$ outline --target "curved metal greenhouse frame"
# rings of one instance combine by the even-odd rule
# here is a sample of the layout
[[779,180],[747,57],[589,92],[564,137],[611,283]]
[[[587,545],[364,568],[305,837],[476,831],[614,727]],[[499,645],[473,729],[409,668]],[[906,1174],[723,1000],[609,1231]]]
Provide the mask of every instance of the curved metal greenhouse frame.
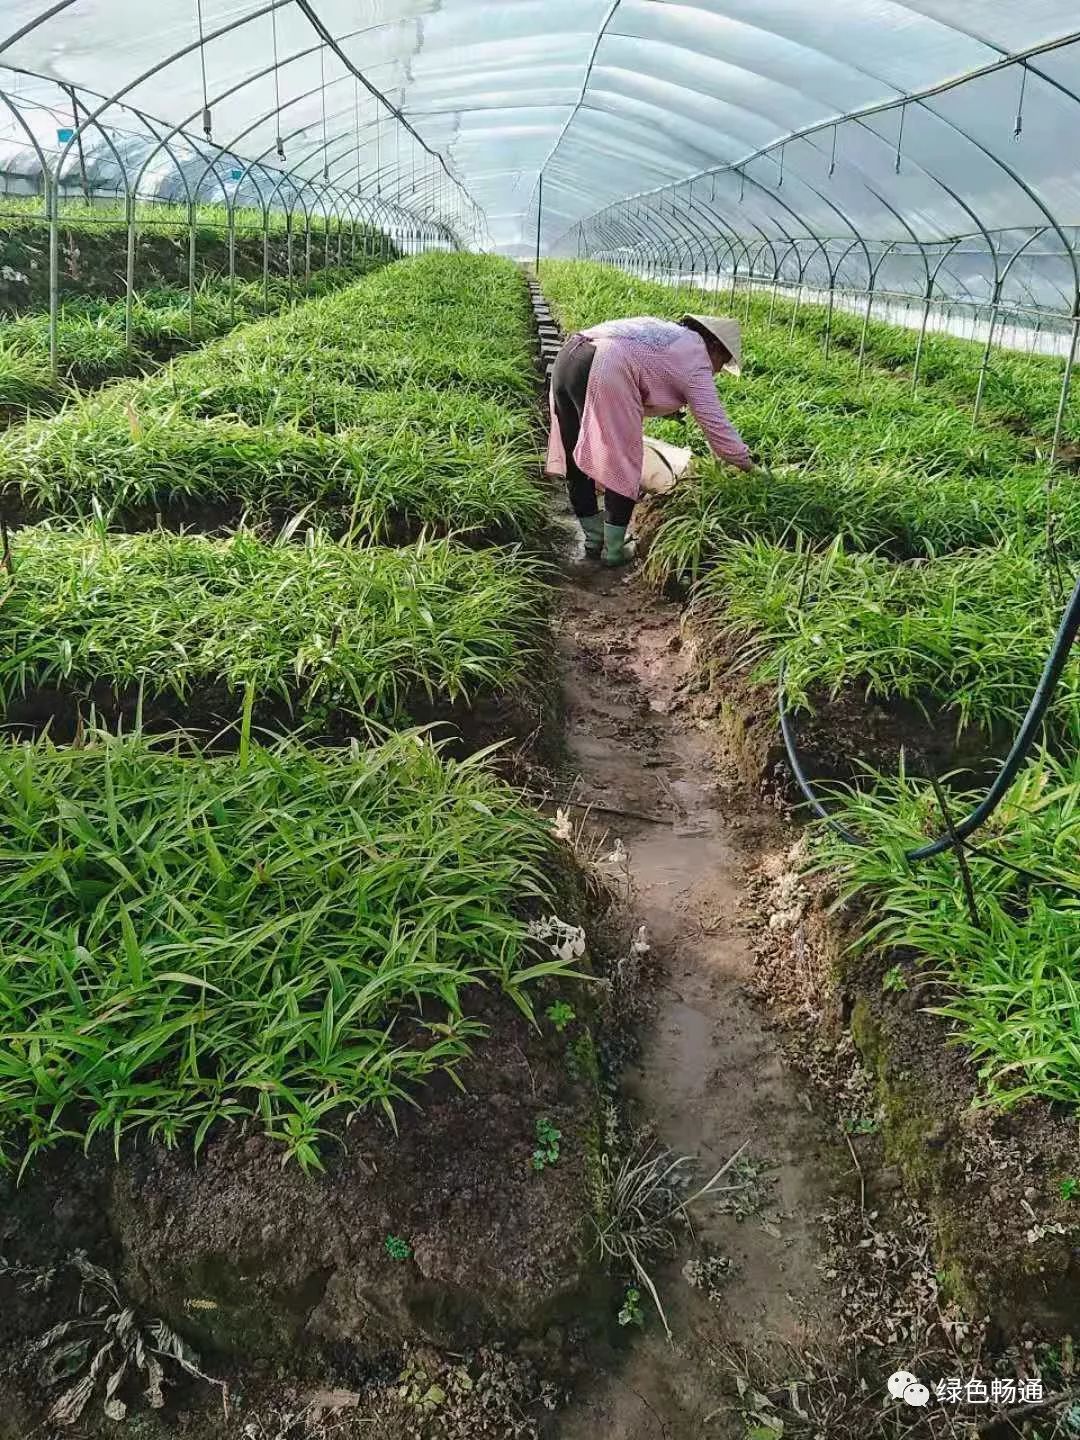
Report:
[[[928,332],[949,327],[983,342],[973,404],[980,408],[996,344],[1023,344],[1064,357],[1063,408],[1080,331],[1080,169],[1066,164],[1080,104],[1080,33],[1072,0],[955,0],[842,0],[839,6],[794,5],[790,0],[529,0],[507,7],[462,0],[199,0],[165,7],[148,29],[144,0],[8,0],[0,42],[2,114],[11,116],[5,169],[41,195],[52,255],[66,198],[112,194],[126,207],[130,254],[139,227],[154,223],[144,201],[171,200],[195,215],[218,203],[232,254],[237,227],[253,212],[262,226],[267,280],[271,229],[284,225],[289,275],[342,259],[380,229],[404,252],[445,245],[556,253],[592,256],[671,283],[717,290],[733,308],[757,290],[801,304],[822,302],[828,350],[837,307],[861,316],[860,364],[875,311],[917,329],[914,384],[918,384]],[[189,276],[194,286],[198,239],[193,222]]]

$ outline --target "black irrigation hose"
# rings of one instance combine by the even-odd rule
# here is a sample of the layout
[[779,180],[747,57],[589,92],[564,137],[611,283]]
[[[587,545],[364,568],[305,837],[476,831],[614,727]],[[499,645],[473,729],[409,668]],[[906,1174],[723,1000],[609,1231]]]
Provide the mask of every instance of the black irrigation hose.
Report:
[[[1026,716],[998,775],[980,804],[948,832],[904,854],[909,862],[916,863],[940,854],[965,840],[990,818],[1008,791],[1032,748],[1080,628],[1080,582],[1078,578]],[[812,810],[849,844],[865,848],[868,842],[841,824],[831,815],[815,792],[802,766],[785,697],[785,667],[781,664],[778,692],[779,719],[786,752],[795,779]]]

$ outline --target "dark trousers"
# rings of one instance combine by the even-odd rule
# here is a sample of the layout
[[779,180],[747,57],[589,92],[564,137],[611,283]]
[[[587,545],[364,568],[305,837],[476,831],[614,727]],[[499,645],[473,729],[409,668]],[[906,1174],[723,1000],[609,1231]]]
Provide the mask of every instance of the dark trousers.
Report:
[[[595,357],[595,347],[587,342],[563,347],[556,358],[552,372],[552,386],[555,410],[567,462],[567,490],[574,513],[580,518],[595,516],[598,512],[595,482],[581,470],[574,460],[574,452],[579,439],[589,374]],[[625,527],[629,522],[636,502],[616,492],[605,490],[605,520],[609,525]]]

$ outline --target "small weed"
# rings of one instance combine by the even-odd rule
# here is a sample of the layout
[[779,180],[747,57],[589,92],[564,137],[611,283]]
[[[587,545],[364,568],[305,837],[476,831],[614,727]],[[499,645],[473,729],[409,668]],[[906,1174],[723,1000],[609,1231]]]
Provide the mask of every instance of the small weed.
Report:
[[711,1304],[721,1306],[724,1302],[724,1290],[734,1271],[733,1261],[729,1257],[706,1251],[700,1257],[689,1260],[683,1267],[682,1274],[688,1285],[704,1294]]
[[412,1256],[412,1249],[409,1243],[400,1237],[391,1234],[386,1237],[384,1244],[386,1252],[391,1259],[398,1262],[409,1260]]
[[623,1304],[618,1315],[618,1323],[623,1327],[636,1326],[643,1329],[644,1324],[644,1311],[641,1304],[641,1292],[636,1288],[631,1286],[626,1289]]
[[535,1132],[538,1147],[533,1152],[532,1165],[537,1172],[557,1163],[560,1156],[561,1131],[555,1127],[547,1117],[540,1116],[536,1121]]
[[568,1045],[566,1055],[566,1068],[571,1080],[587,1082],[595,1086],[599,1083],[599,1062],[594,1041],[588,1029],[583,1028],[576,1038]]
[[905,993],[909,987],[907,979],[899,965],[894,965],[884,975],[882,981],[882,990],[886,993]]
[[844,1129],[847,1133],[857,1135],[878,1133],[879,1125],[878,1118],[871,1116],[862,1116],[845,1121]]
[[1080,1191],[1080,1181],[1074,1176],[1067,1176],[1062,1178],[1059,1184],[1059,1191],[1061,1199],[1066,1202],[1072,1201]]
[[576,1017],[574,1009],[565,1001],[559,1000],[549,1005],[545,1013],[547,1017],[554,1027],[557,1033],[561,1034]]
[[705,1182],[691,1191],[694,1161],[688,1156],[680,1156],[647,1140],[619,1159],[607,1154],[601,1155],[593,1220],[601,1259],[622,1267],[630,1266],[656,1307],[670,1341],[671,1333],[656,1284],[645,1264],[664,1255],[673,1256],[677,1249],[676,1230],[688,1225],[690,1209],[707,1199],[719,1203],[742,1185],[720,1186],[720,1181],[739,1163],[745,1147],[741,1148]]

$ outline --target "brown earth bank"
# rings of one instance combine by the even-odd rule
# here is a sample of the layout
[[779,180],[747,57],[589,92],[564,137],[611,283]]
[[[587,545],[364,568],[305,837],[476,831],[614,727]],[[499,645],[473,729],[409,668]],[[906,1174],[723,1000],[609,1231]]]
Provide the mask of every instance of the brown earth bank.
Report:
[[[218,753],[234,751],[240,742],[244,704],[244,692],[196,684],[186,695],[141,693],[137,685],[118,687],[100,680],[91,685],[41,688],[9,701],[0,715],[0,734],[27,742],[47,734],[57,744],[78,743],[91,727],[128,733],[137,728],[150,735],[169,735],[182,730],[208,752]],[[487,747],[498,746],[492,757],[502,772],[525,779],[531,766],[550,758],[559,746],[557,697],[522,688],[500,695],[481,695],[471,702],[441,702],[420,693],[402,695],[397,726],[430,727],[448,755],[460,759]],[[305,706],[304,696],[295,696],[292,708],[282,700],[254,703],[251,733],[268,744],[285,735],[301,735],[308,743],[334,746],[352,741],[369,742],[387,722],[328,705]]]
[[[970,1313],[988,1317],[998,1341],[1011,1341],[1033,1327],[1055,1334],[1080,1324],[1080,1224],[1059,1185],[1080,1168],[1080,1139],[1075,1114],[1036,1100],[1004,1114],[984,1107],[975,1068],[952,1041],[946,1022],[927,1012],[947,998],[945,988],[920,972],[916,956],[893,951],[852,955],[852,950],[867,922],[856,906],[838,911],[828,877],[806,878],[798,873],[806,857],[801,851],[793,864],[768,856],[758,878],[774,925],[760,954],[763,991],[778,1016],[794,1029],[792,1054],[813,1071],[831,1050],[849,1054],[853,1046],[875,1084],[877,1117],[849,1116],[854,1124],[880,1126],[885,1161],[903,1176],[909,1192],[930,1216],[945,1287]],[[738,642],[714,622],[703,628],[692,620],[683,628],[694,653],[694,709],[715,727],[725,756],[746,787],[785,808],[787,800],[802,802],[787,765],[771,687],[756,686],[728,659]],[[901,752],[938,770],[966,767],[971,784],[979,784],[990,772],[985,753],[992,747],[975,732],[962,736],[956,748],[935,749],[933,741],[949,727],[931,728],[920,715],[840,701],[801,724],[801,746],[815,780],[849,779],[842,756],[894,771]],[[899,970],[904,987],[883,989],[884,977]]]
[[[71,1145],[37,1157],[20,1185],[10,1171],[0,1183],[0,1436],[115,1433],[101,1410],[104,1380],[75,1430],[46,1424],[46,1411],[66,1387],[41,1383],[52,1348],[40,1338],[79,1315],[80,1276],[71,1259],[80,1252],[111,1274],[119,1297],[148,1332],[159,1318],[196,1350],[203,1373],[231,1383],[233,1419],[249,1394],[272,1389],[279,1374],[312,1388],[365,1387],[399,1373],[401,1345],[436,1346],[454,1353],[531,1338],[553,1369],[571,1337],[605,1321],[612,1309],[609,1287],[591,1252],[588,1226],[600,1120],[589,1029],[577,1020],[562,1034],[542,1033],[504,1002],[491,998],[478,1011],[491,1030],[461,1072],[462,1090],[445,1079],[424,1088],[419,1110],[400,1105],[397,1134],[385,1119],[363,1114],[324,1148],[325,1173],[306,1173],[282,1162],[281,1146],[251,1129],[215,1131],[196,1162],[188,1140],[172,1151],[154,1143],[124,1148],[118,1161],[102,1143],[85,1155]],[[166,1363],[166,1411],[146,1408],[146,1375],[133,1366],[116,1392],[137,1421],[128,1434],[180,1433],[199,1416],[194,1433],[235,1434],[216,1387]],[[540,1120],[560,1131],[558,1160],[538,1170],[532,1163]],[[571,993],[582,1015],[589,1002]],[[92,1306],[101,1295],[84,1285]]]

